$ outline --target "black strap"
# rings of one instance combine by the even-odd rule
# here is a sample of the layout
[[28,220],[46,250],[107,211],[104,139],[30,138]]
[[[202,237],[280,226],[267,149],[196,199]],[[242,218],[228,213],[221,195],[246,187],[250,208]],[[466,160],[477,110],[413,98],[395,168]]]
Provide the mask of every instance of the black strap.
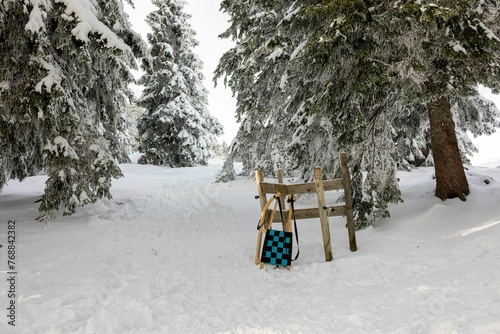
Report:
[[[274,199],[278,201],[279,211],[280,209],[280,214],[282,222],[282,224],[284,224],[283,213],[282,209],[281,202],[280,198],[273,195]],[[259,226],[260,220],[260,218],[257,224],[257,230],[260,230],[261,227],[264,226],[264,225],[266,221],[264,220]],[[257,199],[260,197],[256,196],[255,195],[255,199]],[[271,224],[273,223],[271,222],[270,222]]]
[[266,220],[264,219],[262,223],[262,224],[259,225],[259,224],[261,220],[262,219],[259,219],[257,225],[257,230],[260,230],[262,226],[264,226]]
[[260,230],[262,226],[264,226],[266,221],[265,219],[262,223],[262,224],[259,225],[260,221],[260,218],[257,224],[257,230]]
[[280,214],[283,227],[284,225],[283,213],[281,203],[281,198],[274,195],[274,197],[278,202],[278,207],[279,205]]
[[[293,198],[291,198],[287,201],[291,203],[292,217],[293,215],[295,234],[297,246],[297,253],[295,257],[295,258],[291,260],[294,261],[299,257],[300,251],[298,235],[297,223],[296,222],[294,206],[293,204],[294,202]],[[283,213],[281,204],[281,200],[279,197],[273,196],[278,202],[278,206],[279,206],[282,223],[284,224]],[[257,230],[261,230],[259,229],[265,224],[265,220],[262,224],[259,225],[260,221],[260,219],[257,224]]]
[[293,204],[294,202],[293,197],[289,199],[289,200],[291,204],[292,216],[293,216],[295,232],[296,239],[297,245],[297,253],[294,259],[291,260],[294,261],[299,257],[300,251],[298,235],[297,223],[296,223],[294,206]]

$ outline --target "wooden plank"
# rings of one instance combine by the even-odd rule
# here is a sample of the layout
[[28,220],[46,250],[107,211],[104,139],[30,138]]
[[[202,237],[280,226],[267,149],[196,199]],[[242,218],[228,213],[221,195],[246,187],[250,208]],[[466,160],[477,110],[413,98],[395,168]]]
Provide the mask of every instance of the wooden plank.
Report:
[[275,194],[279,192],[284,195],[288,195],[287,187],[285,184],[277,183],[261,182],[260,184],[262,192],[265,194]]
[[345,196],[347,225],[348,231],[350,250],[353,252],[357,250],[357,244],[356,239],[354,222],[353,213],[353,205],[350,175],[347,162],[347,157],[346,153],[341,153],[341,165],[343,172],[344,188]]
[[331,247],[330,232],[328,221],[327,212],[324,208],[325,208],[325,198],[323,186],[322,173],[320,167],[316,167],[314,170],[314,176],[317,196],[318,208],[319,213],[322,232],[324,246],[325,258],[327,262],[333,260],[333,255]]
[[274,194],[279,191],[280,193],[288,195],[291,194],[296,194],[294,195],[309,193],[315,193],[316,191],[315,183],[311,182],[307,183],[295,184],[289,184],[277,183],[263,182],[261,183],[263,191],[268,194]]
[[[275,183],[265,182],[261,182],[262,191],[267,194],[274,194],[278,192],[282,193],[283,195],[296,194],[294,195],[310,193],[316,193],[316,187],[314,182],[303,183],[299,184],[285,184],[281,182]],[[333,180],[329,180],[323,181],[323,191],[344,190],[343,179],[335,179]]]
[[327,215],[330,217],[341,216],[345,216],[346,214],[346,209],[345,205],[334,205],[336,206],[331,206],[327,207],[326,212],[327,210]]
[[[288,193],[293,194],[299,194],[312,193],[316,192],[316,186],[315,182],[311,182],[307,183],[297,184],[286,185]],[[327,180],[323,181],[323,191],[344,190],[343,183],[343,179],[334,179],[332,180]]]
[[311,193],[315,193],[316,191],[315,183],[311,182],[310,183],[306,183],[296,184],[287,185],[287,190],[289,194],[300,194]]
[[333,179],[331,180],[327,180],[323,181],[323,185],[324,191],[343,190],[344,190],[344,188],[343,179]]
[[[295,216],[296,220],[321,218],[320,216],[318,208],[306,208],[304,209],[295,209]],[[338,205],[336,206],[330,206],[326,211],[329,217],[345,216],[345,205]],[[281,222],[281,219],[277,214],[274,219],[274,222]],[[282,212],[284,216],[288,216],[288,209]]]

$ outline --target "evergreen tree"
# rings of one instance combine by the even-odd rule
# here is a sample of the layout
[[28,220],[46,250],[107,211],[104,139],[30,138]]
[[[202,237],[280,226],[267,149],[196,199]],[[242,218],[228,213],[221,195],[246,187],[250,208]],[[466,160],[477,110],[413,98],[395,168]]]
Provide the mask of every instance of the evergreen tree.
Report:
[[288,2],[278,1],[273,2],[257,1],[222,1],[221,8],[232,17],[231,24],[227,31],[223,33],[221,37],[234,39],[238,44],[223,55],[217,68],[215,80],[220,77],[224,77],[224,83],[232,89],[237,98],[236,117],[241,126],[231,146],[231,152],[232,158],[243,162],[243,173],[249,175],[256,169],[262,169],[266,175],[273,175],[277,165],[288,171],[291,166],[287,157],[285,142],[282,138],[289,137],[289,129],[287,125],[291,117],[290,113],[285,111],[280,100],[284,98],[281,87],[286,86],[286,77],[285,72],[289,57],[294,47],[293,42],[279,34],[278,26],[289,6]]
[[29,20],[25,13],[27,9],[25,4],[13,1],[3,1],[0,5],[0,62],[0,159],[1,166],[0,173],[0,190],[10,178],[21,180],[40,171],[43,165],[43,160],[42,148],[44,144],[43,138],[38,132],[39,112],[46,103],[43,97],[38,94],[32,94],[36,84],[35,79],[43,77],[43,68],[30,58],[36,48],[35,42],[26,37],[25,27]]
[[228,157],[225,161],[221,170],[216,177],[215,182],[225,182],[234,181],[236,178],[236,174],[234,170],[234,162],[232,159],[232,157]]
[[[338,177],[341,172],[338,156],[341,151],[348,152],[353,177],[355,205],[358,227],[388,214],[387,202],[400,200],[395,177],[387,178],[391,182],[387,183],[372,175],[395,175],[395,164],[390,161],[391,156],[381,149],[380,143],[391,143],[389,127],[374,130],[374,124],[381,124],[378,117],[386,107],[386,102],[374,104],[372,96],[354,91],[367,81],[363,71],[370,70],[379,80],[370,87],[364,86],[365,91],[374,89],[374,94],[388,96],[390,92],[384,84],[383,72],[367,60],[370,50],[361,43],[362,34],[358,32],[351,43],[332,42],[322,35],[320,28],[324,27],[325,14],[317,11],[301,13],[301,7],[297,3],[256,1],[246,2],[224,1],[222,6],[233,18],[233,24],[224,36],[230,36],[237,40],[237,46],[223,56],[216,75],[229,77],[227,84],[237,93],[239,113],[242,124],[232,147],[233,154],[257,155],[269,163],[278,156],[288,169],[300,169],[303,179],[310,179],[315,166],[320,165],[328,177]],[[249,170],[253,167],[262,168],[251,156],[245,169]],[[251,144],[256,142],[265,143],[258,146],[266,153],[261,155]],[[358,57],[344,59],[346,54],[358,53]],[[355,26],[357,17],[352,14],[350,25]],[[370,178],[363,178],[362,172],[368,169]],[[375,28],[372,33],[375,37],[380,29]],[[378,166],[388,170],[380,173]],[[384,196],[371,194],[385,192]],[[318,39],[323,43],[311,43]],[[253,9],[245,16],[247,9]]]
[[131,96],[124,96],[123,102],[124,104],[123,111],[120,116],[117,126],[117,138],[121,151],[118,160],[121,163],[130,163],[129,155],[138,150],[138,146],[137,139],[138,135],[137,126],[137,121],[143,111],[142,108],[138,107],[136,103],[136,99],[132,92],[130,92]]
[[[432,106],[423,81],[413,80],[412,74],[418,73],[419,67],[411,68],[407,65],[419,65],[419,56],[429,36],[424,34],[425,28],[414,29],[412,25],[418,25],[418,18],[402,14],[401,6],[415,5],[423,1],[323,1],[299,0],[292,3],[253,0],[249,1],[223,1],[222,8],[232,17],[232,25],[223,36],[235,38],[237,45],[223,56],[216,74],[225,77],[238,98],[238,114],[242,122],[239,133],[232,145],[234,154],[253,155],[251,142],[273,139],[272,144],[308,178],[315,165],[320,165],[333,177],[339,173],[338,163],[334,163],[340,151],[348,152],[354,188],[353,195],[358,227],[368,226],[376,219],[389,216],[387,204],[401,200],[396,179],[397,164],[406,166],[413,156],[422,159],[430,137],[430,121],[425,117]],[[456,120],[464,120],[458,130],[495,128],[498,124],[498,111],[487,104],[472,103],[470,97],[478,99],[475,85],[480,81],[475,74],[466,93],[451,95],[456,103]],[[461,2],[457,7],[487,14],[484,21],[494,25],[495,2],[477,2],[484,11]],[[490,87],[494,87],[493,75],[485,74],[483,82]],[[466,136],[460,136],[463,149],[473,149]],[[493,36],[488,45],[490,51],[495,50],[497,44]],[[456,63],[455,77],[463,65],[468,71],[468,65]],[[489,53],[490,65],[495,68],[494,53]],[[257,165],[258,160],[251,158],[248,165]],[[423,68],[430,73],[437,68]],[[265,147],[266,155],[274,149]],[[414,37],[415,30],[423,33]],[[481,27],[480,20],[473,27]]]
[[229,147],[226,141],[223,141],[221,147],[221,154],[223,157],[227,157],[229,153]]
[[456,125],[453,119],[452,106],[453,98],[461,98],[477,95],[477,83],[497,89],[500,85],[498,77],[500,66],[498,55],[500,51],[500,24],[499,15],[500,5],[495,1],[479,1],[459,0],[451,3],[447,1],[410,1],[396,2],[392,5],[390,16],[401,29],[398,33],[401,43],[400,58],[392,67],[395,81],[404,83],[404,92],[414,92],[401,97],[402,102],[409,99],[426,104],[430,127],[431,146],[436,173],[436,196],[444,200],[448,198],[458,197],[464,200],[469,193],[468,184],[462,164],[462,157],[456,135]]
[[68,0],[59,2],[45,1],[4,1],[0,6],[0,38],[3,42],[0,46],[0,68],[2,81],[0,95],[0,135],[1,187],[10,178],[22,179],[43,170],[47,172],[48,178],[39,210],[41,220],[53,217],[61,204],[65,207],[64,215],[75,213],[76,209],[103,197],[110,197],[111,178],[122,176],[115,159],[121,153],[117,138],[117,123],[123,108],[120,101],[133,78],[128,69],[136,67],[135,56],[145,56],[146,48],[139,35],[132,31],[125,15],[121,1],[102,1]]
[[144,154],[138,161],[144,164],[168,165],[177,167],[192,166],[199,164],[205,165],[216,143],[216,136],[222,133],[222,127],[215,117],[210,115],[207,109],[207,91],[203,84],[202,63],[192,50],[197,44],[194,32],[188,22],[190,16],[184,12],[185,0],[152,0],[158,9],[148,15],[146,20],[151,27],[152,31],[147,37],[151,46],[152,70],[144,75],[140,82],[146,87],[138,103],[145,108],[145,112],[138,121],[138,129],[141,142],[141,150]]

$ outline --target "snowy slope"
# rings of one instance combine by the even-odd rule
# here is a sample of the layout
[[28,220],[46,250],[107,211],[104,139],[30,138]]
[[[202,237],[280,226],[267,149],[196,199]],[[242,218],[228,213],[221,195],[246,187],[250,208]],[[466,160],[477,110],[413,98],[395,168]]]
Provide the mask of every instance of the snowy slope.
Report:
[[[443,202],[433,196],[434,184],[431,168],[399,173],[405,202],[392,207],[392,218],[379,222],[371,228],[357,233],[359,251],[352,253],[348,250],[347,233],[343,218],[330,218],[334,262],[324,262],[319,220],[299,221],[300,257],[290,271],[266,267],[263,271],[253,264],[259,206],[254,181],[245,178],[226,184],[211,183],[222,163],[213,160],[208,167],[174,169],[130,164],[121,166],[126,177],[115,181],[112,190],[115,199],[83,208],[74,216],[57,219],[45,225],[35,222],[37,205],[33,202],[41,196],[45,180],[43,176],[29,178],[22,183],[11,181],[0,196],[0,269],[1,310],[0,333],[362,333],[500,333],[500,167],[470,167],[467,173],[472,192],[465,204],[456,199]],[[15,329],[7,325],[7,269],[6,236],[8,219],[16,219],[17,247],[17,313]],[[302,205],[315,202],[315,198],[303,198]]]

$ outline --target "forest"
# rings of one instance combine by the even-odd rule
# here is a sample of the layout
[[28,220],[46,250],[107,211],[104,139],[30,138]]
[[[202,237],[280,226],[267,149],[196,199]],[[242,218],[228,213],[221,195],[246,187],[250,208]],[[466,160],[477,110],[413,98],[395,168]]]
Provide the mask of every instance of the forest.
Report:
[[[494,133],[500,124],[500,113],[493,103],[477,93],[479,84],[498,92],[500,85],[500,25],[497,1],[360,1],[229,1],[222,1],[220,10],[230,18],[230,26],[219,36],[235,43],[221,58],[214,77],[232,90],[237,102],[235,114],[239,123],[239,131],[230,146],[226,162],[216,181],[234,180],[234,161],[243,163],[242,175],[250,176],[256,168],[273,175],[278,167],[309,181],[314,166],[322,166],[327,177],[336,177],[341,172],[337,158],[342,151],[348,154],[352,176],[356,226],[362,228],[390,215],[388,204],[402,201],[396,174],[398,170],[410,170],[417,166],[435,166],[436,196],[443,200],[457,197],[465,201],[470,191],[463,165],[476,149],[468,136]],[[39,209],[41,221],[55,217],[62,206],[65,216],[101,198],[110,198],[111,180],[122,176],[118,163],[128,162],[131,151],[141,151],[139,163],[176,167],[206,165],[223,130],[222,125],[207,109],[207,89],[203,86],[202,61],[192,49],[198,44],[182,0],[153,0],[156,9],[145,18],[151,29],[146,41],[133,30],[121,1],[67,0],[63,1],[35,0],[25,2],[6,0],[0,6],[1,55],[0,60],[0,163],[0,188],[12,179],[19,180],[45,172],[48,178]],[[145,86],[142,96],[136,98],[130,88],[131,82]],[[144,73],[137,83],[130,71],[138,69]]]
[[[500,333],[500,152],[494,139],[489,141],[494,147],[479,164],[475,136],[492,139],[500,121],[500,35],[500,3],[496,0],[150,0],[0,0],[0,277],[0,333],[47,334],[184,334],[327,334],[336,333],[399,334]],[[267,214],[261,207],[274,192],[261,192],[263,185],[274,191],[277,182],[307,192],[285,203],[286,220],[298,213],[290,253],[300,255],[288,268],[263,262],[256,266],[263,234],[259,218]],[[337,181],[347,168],[351,177],[353,208],[344,197],[347,181]],[[222,106],[238,123],[230,131],[217,106]],[[213,97],[211,83],[230,91],[232,98]],[[228,21],[215,37],[210,17]],[[286,230],[282,216],[277,209],[273,228]],[[228,48],[210,42],[200,53],[207,32]],[[149,30],[137,29],[130,22],[143,19]],[[224,130],[236,134],[231,142],[221,142]],[[316,184],[329,185],[323,196]],[[320,219],[302,214],[313,209]],[[317,165],[324,174],[312,175]],[[338,161],[346,155],[343,171]]]

